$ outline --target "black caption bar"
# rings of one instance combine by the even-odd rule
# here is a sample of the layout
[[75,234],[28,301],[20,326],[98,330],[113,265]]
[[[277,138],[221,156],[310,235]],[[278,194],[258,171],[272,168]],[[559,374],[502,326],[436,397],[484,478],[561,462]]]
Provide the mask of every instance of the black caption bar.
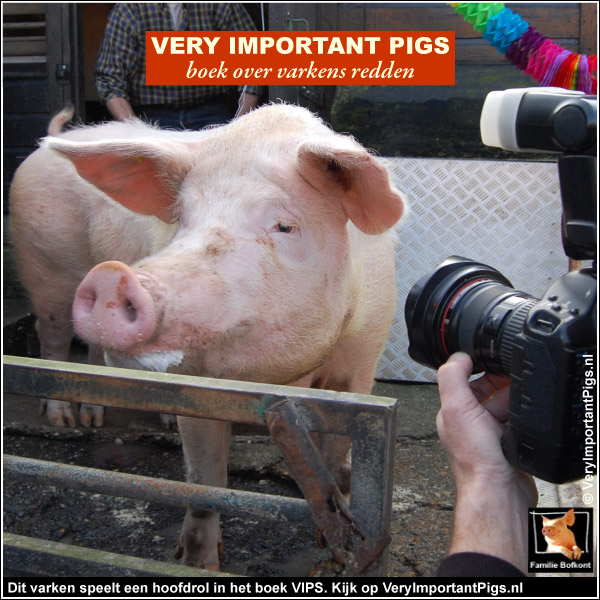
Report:
[[536,597],[595,598],[597,581],[595,577],[573,579],[569,578],[478,579],[406,578],[258,578],[250,579],[221,577],[184,579],[166,578],[31,578],[5,577],[3,583],[3,598],[234,598],[280,598],[284,597],[303,598],[433,598],[451,595],[461,597]]

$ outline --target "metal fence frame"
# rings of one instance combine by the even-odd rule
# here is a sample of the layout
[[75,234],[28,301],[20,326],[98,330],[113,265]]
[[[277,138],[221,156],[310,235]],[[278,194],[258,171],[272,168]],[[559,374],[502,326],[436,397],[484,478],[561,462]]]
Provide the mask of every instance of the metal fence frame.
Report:
[[[346,573],[379,576],[386,574],[392,498],[392,482],[397,403],[395,399],[329,391],[159,373],[4,356],[4,393],[18,396],[39,397],[249,424],[268,426],[306,499],[296,499],[139,476],[18,457],[4,456],[4,475],[28,481],[181,506],[204,507],[228,514],[249,515],[303,522],[312,516],[336,559],[346,565]],[[125,556],[118,566],[112,554],[5,534],[4,548],[5,566],[23,563],[23,555],[46,574],[50,574],[54,563],[61,574],[68,574],[70,565],[84,560],[88,574],[147,574],[182,576],[184,571],[199,576],[216,573]],[[351,437],[352,470],[349,507],[311,441],[309,432],[332,433]]]

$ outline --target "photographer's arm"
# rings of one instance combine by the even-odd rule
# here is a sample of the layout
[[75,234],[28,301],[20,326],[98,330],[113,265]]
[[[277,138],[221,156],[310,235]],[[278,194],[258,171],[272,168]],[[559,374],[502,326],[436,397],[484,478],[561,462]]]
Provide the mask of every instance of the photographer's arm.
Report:
[[468,355],[457,352],[438,371],[441,407],[436,421],[440,438],[447,452],[456,483],[457,495],[455,510],[453,535],[448,551],[449,555],[466,552],[474,552],[499,557],[527,573],[527,528],[528,508],[536,504],[537,492],[532,478],[507,463],[499,443],[507,416],[508,402],[507,379],[487,375],[470,384],[468,380],[472,370],[472,362]]

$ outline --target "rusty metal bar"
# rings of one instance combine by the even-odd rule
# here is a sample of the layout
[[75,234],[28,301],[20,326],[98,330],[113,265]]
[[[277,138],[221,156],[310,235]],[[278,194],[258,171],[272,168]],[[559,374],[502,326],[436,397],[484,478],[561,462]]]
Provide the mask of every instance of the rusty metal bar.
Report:
[[350,435],[351,425],[357,414],[371,413],[376,417],[387,410],[391,411],[396,403],[395,399],[314,389],[169,374],[9,356],[3,356],[4,392],[8,394],[40,397],[68,401],[102,405],[258,425],[265,425],[264,412],[272,404],[289,397],[311,404],[309,409],[303,416],[311,430]]
[[281,519],[293,522],[306,522],[312,516],[305,500],[294,498],[221,488],[103,470],[8,455],[3,456],[4,475],[32,483],[54,485],[107,495],[118,496],[176,506],[219,511],[225,514],[233,514],[245,517],[257,516],[268,519]]
[[[351,486],[350,490],[351,498],[350,506],[354,513],[361,516],[361,524],[371,537],[388,535],[390,529],[392,506],[394,456],[396,436],[396,406],[391,414],[380,414],[380,419],[371,414],[363,413],[355,421],[353,430]],[[388,554],[383,552],[374,571],[368,574],[386,575]]]
[[290,399],[266,409],[266,418],[269,429],[288,462],[293,475],[307,501],[316,522],[336,560],[346,566],[348,575],[361,574],[376,561],[390,541],[390,535],[372,537],[367,534],[360,521],[352,512],[332,475],[303,425],[301,418]]
[[[171,577],[194,580],[200,577],[240,577],[232,574],[209,571],[179,564],[146,559],[67,544],[37,539],[4,532],[3,537],[3,553],[4,575],[12,577],[81,577],[83,572],[89,577]],[[196,595],[201,591],[198,585]],[[203,591],[208,595],[209,588]]]

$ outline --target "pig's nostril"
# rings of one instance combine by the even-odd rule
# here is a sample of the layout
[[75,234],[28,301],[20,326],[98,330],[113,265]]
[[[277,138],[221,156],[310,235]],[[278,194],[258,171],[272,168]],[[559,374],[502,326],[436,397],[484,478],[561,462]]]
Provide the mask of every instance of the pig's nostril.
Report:
[[138,311],[130,300],[127,300],[125,304],[125,312],[127,317],[130,322],[135,322],[137,318],[137,315]]

